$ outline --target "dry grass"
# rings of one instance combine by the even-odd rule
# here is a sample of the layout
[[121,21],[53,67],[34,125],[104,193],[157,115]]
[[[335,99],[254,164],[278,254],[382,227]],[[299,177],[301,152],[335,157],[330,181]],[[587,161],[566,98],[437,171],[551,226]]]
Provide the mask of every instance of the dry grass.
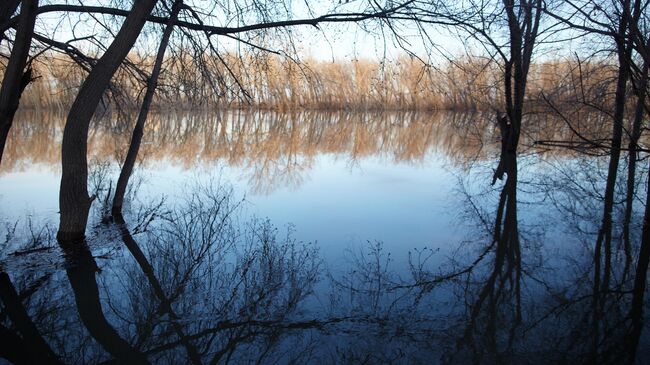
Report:
[[[433,67],[411,58],[403,57],[394,62],[384,63],[365,59],[337,62],[329,62],[306,59],[298,63],[288,59],[269,55],[253,56],[223,55],[224,63],[214,59],[195,59],[183,54],[176,54],[166,61],[154,107],[168,109],[224,108],[223,107],[272,109],[281,111],[302,109],[323,110],[463,110],[489,110],[503,105],[502,72],[495,64],[481,59],[460,59],[443,63]],[[585,63],[563,60],[552,60],[532,65],[528,87],[529,105],[544,106],[543,95],[558,102],[575,102],[585,98],[605,106],[611,101],[614,67],[606,60]],[[39,79],[28,87],[21,101],[21,107],[29,109],[54,109],[65,110],[71,103],[85,75],[81,68],[60,57],[46,56],[35,67]],[[123,109],[135,109],[142,94],[142,82],[146,76],[124,66],[113,80],[113,86],[107,93],[107,98]],[[130,61],[144,70],[150,69],[151,60],[131,54]]]

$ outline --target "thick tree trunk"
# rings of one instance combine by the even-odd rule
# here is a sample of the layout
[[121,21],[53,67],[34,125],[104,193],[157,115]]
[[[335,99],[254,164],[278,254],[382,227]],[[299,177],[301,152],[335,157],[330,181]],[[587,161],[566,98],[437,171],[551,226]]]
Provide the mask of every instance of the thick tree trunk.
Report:
[[[0,6],[0,24],[3,24],[8,21],[15,12],[18,7],[20,0],[4,0]],[[0,32],[0,43],[4,38],[4,32]]]
[[127,55],[140,33],[157,0],[140,0],[135,2],[132,9],[114,40],[83,83],[69,113],[64,130],[62,149],[62,176],[59,197],[61,218],[57,238],[64,241],[71,240],[78,240],[84,238],[90,206],[93,199],[88,196],[87,185],[87,141],[89,124],[105,90],[114,74]]
[[16,37],[4,75],[2,85],[0,89],[0,164],[1,164],[4,149],[9,132],[13,123],[14,116],[18,108],[20,98],[24,89],[31,80],[31,70],[25,70],[33,33],[38,5],[38,0],[24,0],[21,6],[21,17],[17,29]]
[[155,92],[162,65],[171,34],[173,30],[174,24],[182,5],[182,1],[178,0],[174,3],[169,19],[167,23],[158,49],[156,58],[151,75],[148,81],[147,88],[138,117],[136,124],[134,128],[126,158],[123,165],[119,176],[113,201],[112,210],[113,215],[121,214],[124,198],[128,184],[129,179],[132,173],[137,157],[143,136],[145,124]]

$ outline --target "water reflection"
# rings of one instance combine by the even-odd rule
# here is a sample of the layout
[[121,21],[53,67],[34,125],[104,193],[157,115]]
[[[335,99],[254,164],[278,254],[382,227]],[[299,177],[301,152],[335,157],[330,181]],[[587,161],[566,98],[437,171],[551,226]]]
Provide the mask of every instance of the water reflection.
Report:
[[[331,272],[322,263],[316,245],[296,242],[291,231],[280,230],[267,221],[240,219],[240,205],[231,192],[220,187],[195,185],[181,202],[149,201],[113,220],[98,213],[87,241],[58,243],[58,254],[52,251],[54,234],[33,234],[40,239],[13,246],[15,262],[27,256],[46,257],[48,252],[55,255],[50,266],[30,267],[6,261],[10,270],[0,275],[1,318],[3,346],[2,357],[14,362],[65,363],[304,363],[312,361],[335,363],[517,363],[628,362],[637,351],[629,338],[636,319],[627,317],[631,298],[625,282],[608,297],[607,314],[598,319],[603,330],[594,357],[589,269],[589,253],[560,257],[561,265],[531,259],[540,254],[541,235],[522,230],[522,254],[506,260],[491,225],[482,225],[479,213],[470,225],[487,228],[483,235],[475,235],[441,266],[432,262],[436,250],[416,250],[411,252],[406,276],[378,241],[348,254],[349,264],[344,272]],[[647,339],[641,338],[638,359],[646,359]],[[576,221],[560,217],[569,227]],[[475,204],[480,204],[475,196],[467,196]],[[476,213],[488,207],[477,206]]]
[[0,325],[0,338],[2,339],[3,345],[0,355],[4,358],[14,363],[60,363],[58,357],[42,336],[37,327],[30,317],[22,303],[31,296],[33,291],[37,290],[40,286],[38,282],[33,283],[33,287],[32,292],[22,292],[20,296],[7,273],[2,272],[0,275],[0,296],[3,306],[3,310],[2,315],[12,323],[10,328]]
[[[247,171],[254,191],[270,193],[279,186],[298,186],[304,175],[314,165],[316,157],[324,155],[339,155],[350,163],[366,157],[380,157],[388,162],[420,163],[433,153],[443,155],[459,165],[496,157],[498,150],[499,132],[490,115],[473,113],[359,113],[306,112],[289,114],[265,112],[229,111],[220,113],[182,114],[169,113],[151,115],[139,159],[146,167],[164,163],[191,168],[220,160],[231,166],[237,166]],[[17,119],[7,146],[1,172],[21,171],[39,164],[58,170],[60,159],[60,142],[65,115],[48,113],[23,112]],[[89,137],[89,155],[91,160],[121,162],[128,144],[129,123],[123,118],[107,115],[96,121]],[[522,136],[524,146],[532,145],[534,140],[572,140],[571,132],[559,120],[543,116],[533,116],[530,135]],[[593,122],[590,129],[580,131],[585,136],[598,133],[593,127],[600,123]],[[555,148],[552,153],[563,153]]]
[[[605,159],[559,153],[521,157],[519,169],[506,171],[506,180],[491,186],[494,165],[490,159],[500,152],[493,126],[476,115],[447,116],[444,124],[431,115],[253,115],[237,112],[208,119],[201,117],[153,119],[144,150],[144,165],[164,161],[194,167],[217,159],[249,169],[256,189],[266,191],[300,181],[300,177],[321,155],[343,155],[350,163],[372,155],[396,161],[418,162],[434,151],[444,151],[457,169],[455,208],[449,215],[464,213],[456,222],[468,232],[460,239],[446,240],[433,247],[411,249],[402,261],[380,241],[371,240],[364,246],[337,253],[344,264],[324,261],[320,245],[298,241],[292,228],[278,228],[269,220],[242,214],[242,201],[220,181],[186,182],[181,196],[170,199],[135,183],[124,215],[109,216],[111,187],[105,165],[96,165],[91,175],[91,190],[97,194],[85,241],[57,242],[51,226],[38,220],[6,221],[0,280],[0,324],[1,356],[15,363],[391,363],[508,364],[566,363],[642,363],[650,357],[646,326],[637,304],[647,302],[644,291],[635,289],[636,262],[628,260],[627,249],[638,252],[639,244],[626,249],[622,235],[614,234],[610,289],[604,293],[594,293],[592,244],[599,231]],[[49,164],[59,137],[60,120],[46,120],[41,124],[17,124],[16,138],[43,138],[42,143],[12,144],[6,150],[5,168],[14,171],[35,162]],[[127,143],[115,133],[125,127],[117,121],[100,120],[90,144],[97,160],[109,160]],[[631,217],[630,242],[638,242],[643,219],[637,212]],[[593,302],[597,294],[604,310],[594,311]],[[341,229],[329,220],[322,223],[329,230]],[[556,137],[563,132],[548,128]]]
[[[65,362],[174,363],[219,363],[233,361],[254,361],[277,358],[290,359],[300,354],[283,354],[288,348],[297,349],[310,344],[299,338],[291,338],[291,332],[323,327],[325,323],[315,320],[301,320],[302,303],[312,291],[320,273],[320,260],[314,246],[297,242],[287,233],[280,232],[267,221],[252,221],[240,226],[233,221],[237,203],[231,201],[229,193],[203,190],[189,197],[184,204],[173,209],[160,204],[141,211],[126,222],[121,216],[115,222],[105,221],[95,228],[94,240],[102,240],[101,247],[125,247],[126,251],[98,259],[85,241],[59,243],[67,275],[51,274],[47,278],[49,290],[56,290],[53,297],[46,288],[35,287],[29,276],[30,270],[15,270],[10,274],[16,280],[24,280],[33,291],[22,316],[11,315],[14,307],[24,308],[16,294],[2,296],[3,322],[9,337],[23,338],[29,345],[41,336],[25,313],[42,313],[40,320],[49,323],[75,323],[43,334],[51,342],[67,339],[66,347],[77,346],[79,358],[50,351],[40,353],[50,359],[59,358]],[[76,312],[56,310],[65,305],[52,299],[67,296],[71,290]],[[3,273],[3,286],[11,286],[9,275]],[[21,359],[20,346],[13,358]],[[37,344],[48,349],[47,342],[42,340]],[[52,242],[40,242],[46,248]],[[280,343],[284,349],[277,354]]]

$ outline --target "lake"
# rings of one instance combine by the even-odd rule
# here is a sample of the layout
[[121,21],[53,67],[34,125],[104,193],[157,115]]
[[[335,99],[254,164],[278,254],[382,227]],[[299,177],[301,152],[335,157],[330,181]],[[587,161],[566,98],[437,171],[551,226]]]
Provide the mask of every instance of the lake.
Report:
[[[534,141],[564,138],[571,132],[559,121],[547,116],[530,117],[518,159],[517,211],[513,222],[503,224],[516,235],[503,246],[493,232],[504,181],[491,182],[500,152],[499,131],[490,115],[479,113],[365,113],[241,111],[231,110],[218,113],[157,113],[149,120],[137,168],[131,179],[123,222],[108,217],[110,199],[129,141],[132,116],[110,114],[94,121],[89,138],[89,192],[96,194],[84,243],[57,244],[60,147],[65,115],[24,111],[13,127],[0,171],[0,216],[3,236],[1,292],[3,333],[7,341],[21,339],[52,359],[77,363],[151,362],[158,363],[535,363],[587,362],[595,357],[616,362],[627,354],[633,322],[627,315],[634,276],[625,255],[637,252],[643,216],[642,201],[636,203],[630,227],[630,244],[626,247],[618,224],[615,228],[611,293],[594,310],[592,287],[593,247],[599,228],[607,158],[558,149],[543,148]],[[648,339],[644,335],[638,343],[637,362],[650,358]],[[639,197],[645,196],[646,165],[638,175]],[[622,220],[622,203],[618,204],[615,222]]]

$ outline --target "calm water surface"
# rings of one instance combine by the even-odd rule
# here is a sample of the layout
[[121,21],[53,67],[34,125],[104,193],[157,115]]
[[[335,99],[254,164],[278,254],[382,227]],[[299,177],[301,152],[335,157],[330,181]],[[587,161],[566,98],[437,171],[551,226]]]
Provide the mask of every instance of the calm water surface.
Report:
[[[431,114],[251,113],[234,111],[215,115],[156,115],[150,122],[125,211],[125,223],[107,217],[107,206],[131,132],[126,118],[112,117],[95,121],[89,141],[89,190],[97,194],[85,241],[72,246],[56,243],[62,116],[25,112],[13,129],[0,173],[0,216],[3,226],[0,323],[4,342],[16,345],[0,354],[11,361],[27,357],[36,362],[97,363],[550,363],[577,362],[617,363],[629,360],[632,322],[626,317],[631,279],[620,250],[613,256],[618,265],[612,277],[621,290],[605,299],[607,310],[594,311],[589,300],[591,253],[601,207],[597,192],[607,160],[525,147],[521,150],[518,216],[519,245],[501,259],[492,232],[502,182],[490,185],[498,150],[496,132],[488,117],[478,114]],[[635,351],[638,364],[648,359],[648,341],[644,335]],[[562,134],[561,129],[545,127],[540,119],[536,137]],[[638,241],[642,208],[639,203],[632,227],[634,242]],[[533,136],[523,144],[532,147]]]
[[[152,139],[146,142],[143,163],[135,178],[140,183],[139,196],[153,199],[165,196],[169,202],[184,198],[188,186],[200,184],[232,186],[234,198],[246,199],[243,207],[247,214],[270,219],[277,227],[292,225],[297,240],[318,242],[323,253],[332,259],[345,255],[344,250],[372,241],[382,241],[395,255],[414,247],[448,248],[463,238],[464,228],[459,226],[458,180],[463,173],[442,149],[449,132],[441,136],[441,115],[310,115],[241,114],[234,112],[223,116],[179,116],[175,119],[160,121]],[[55,222],[58,209],[58,188],[60,183],[59,148],[63,116],[47,116],[52,127],[41,136],[21,140],[16,152],[21,157],[10,161],[0,177],[0,197],[3,207],[2,214],[9,220],[22,219],[26,214]],[[125,146],[128,140],[100,127],[92,139],[90,151],[98,165],[109,164],[106,179],[116,179],[119,170],[113,149]],[[211,124],[193,132],[184,118],[197,118],[199,123]],[[25,124],[39,123],[40,116],[27,114]],[[16,129],[35,127],[20,124]]]

